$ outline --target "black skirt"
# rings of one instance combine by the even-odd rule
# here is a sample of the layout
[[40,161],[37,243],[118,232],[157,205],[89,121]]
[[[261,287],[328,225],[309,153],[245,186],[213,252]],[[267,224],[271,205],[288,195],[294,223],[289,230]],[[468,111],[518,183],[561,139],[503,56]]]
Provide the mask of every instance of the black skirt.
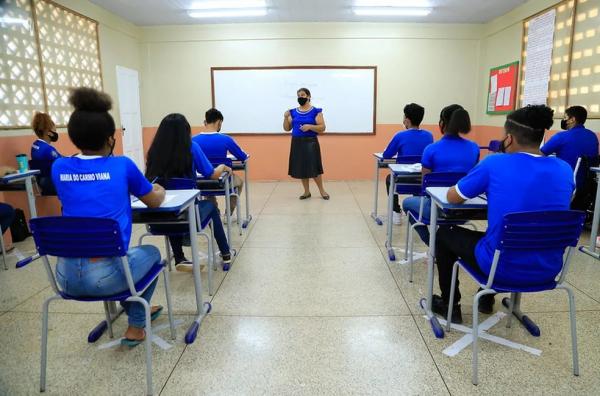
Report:
[[323,170],[320,147],[317,137],[292,137],[289,161],[289,168],[288,173],[292,178],[302,179],[313,178],[323,174]]

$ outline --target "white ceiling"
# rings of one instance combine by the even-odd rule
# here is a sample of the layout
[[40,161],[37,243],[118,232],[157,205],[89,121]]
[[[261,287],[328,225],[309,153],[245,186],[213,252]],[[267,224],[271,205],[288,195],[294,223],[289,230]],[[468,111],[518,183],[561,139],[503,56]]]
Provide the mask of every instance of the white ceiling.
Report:
[[357,17],[352,12],[353,0],[267,0],[268,10],[267,16],[257,17],[207,19],[195,19],[188,16],[186,10],[195,2],[191,0],[91,0],[92,2],[139,26],[159,25],[255,22],[407,22],[444,23],[484,23],[504,14],[529,0],[429,0],[434,9],[431,14],[426,17]]

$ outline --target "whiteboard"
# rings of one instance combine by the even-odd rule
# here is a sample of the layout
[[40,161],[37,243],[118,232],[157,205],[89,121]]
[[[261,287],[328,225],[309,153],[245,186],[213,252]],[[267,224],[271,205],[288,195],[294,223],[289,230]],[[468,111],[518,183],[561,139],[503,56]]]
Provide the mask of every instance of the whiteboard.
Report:
[[299,88],[308,88],[311,92],[313,106],[322,108],[328,133],[359,134],[374,133],[375,119],[376,67],[318,67],[302,68],[284,67],[280,68],[212,68],[213,106],[220,110],[224,116],[223,130],[228,133],[251,134],[276,134],[283,133],[283,116],[285,111],[298,106],[296,93]]

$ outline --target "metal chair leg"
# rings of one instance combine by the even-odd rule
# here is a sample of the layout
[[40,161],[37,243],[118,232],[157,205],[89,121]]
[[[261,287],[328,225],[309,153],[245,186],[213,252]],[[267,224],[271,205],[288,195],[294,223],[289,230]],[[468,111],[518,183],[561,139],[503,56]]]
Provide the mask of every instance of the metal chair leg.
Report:
[[172,260],[170,242],[168,236],[166,236],[164,237],[165,243],[166,260],[167,262],[169,271],[172,271],[172,267],[171,262]]
[[46,384],[47,357],[48,324],[49,308],[50,302],[56,299],[60,299],[60,296],[55,295],[55,296],[50,297],[44,301],[42,312],[42,329],[41,342],[40,383],[40,392],[44,392]]
[[145,340],[146,354],[146,368],[147,390],[147,395],[153,395],[152,363],[152,338],[153,336],[151,322],[151,310],[150,306],[145,299],[141,298],[139,299],[143,301],[145,311],[146,321],[146,336]]
[[7,270],[8,270],[7,261],[6,251],[5,247],[2,233],[0,231],[0,248],[2,253],[4,269]]
[[171,296],[170,287],[169,272],[163,269],[163,275],[165,290],[167,304],[168,316],[170,327],[171,336],[172,340],[176,340],[176,333],[173,315]]
[[103,303],[105,314],[105,320],[106,320],[109,337],[112,339],[114,337],[113,332],[112,323],[112,319],[108,304],[108,302],[104,301]]
[[570,321],[571,333],[572,349],[573,369],[573,373],[575,376],[579,376],[579,370],[578,347],[577,343],[576,320],[576,316],[574,295],[572,290],[567,286],[561,285],[560,288],[562,288],[567,292],[569,301],[569,309]]
[[479,312],[478,309],[479,299],[481,295],[481,291],[475,294],[473,301],[473,313],[472,336],[472,381],[473,385],[478,385],[478,324],[479,326],[478,319]]
[[447,318],[446,331],[449,332],[451,328],[451,323],[452,311],[455,295],[455,291],[458,272],[458,261],[453,265],[453,269],[451,281],[450,295],[449,299],[448,308]]
[[411,228],[411,224],[409,220],[410,216],[411,215],[407,213],[406,217],[407,219],[406,231],[405,250],[404,249],[405,255],[404,255],[405,260],[408,260],[409,256],[409,236]]
[[509,311],[508,315],[509,315],[507,320],[506,327],[509,328],[511,327],[512,323],[513,314],[515,306],[516,297],[517,293],[511,293],[510,302],[508,309]]

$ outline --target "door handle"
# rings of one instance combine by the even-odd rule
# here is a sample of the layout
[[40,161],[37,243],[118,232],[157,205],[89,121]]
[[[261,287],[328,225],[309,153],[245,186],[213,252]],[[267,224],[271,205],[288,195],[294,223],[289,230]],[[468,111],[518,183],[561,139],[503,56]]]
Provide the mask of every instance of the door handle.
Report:
[[122,133],[124,134],[126,130],[126,128],[122,126],[121,129],[122,129]]

